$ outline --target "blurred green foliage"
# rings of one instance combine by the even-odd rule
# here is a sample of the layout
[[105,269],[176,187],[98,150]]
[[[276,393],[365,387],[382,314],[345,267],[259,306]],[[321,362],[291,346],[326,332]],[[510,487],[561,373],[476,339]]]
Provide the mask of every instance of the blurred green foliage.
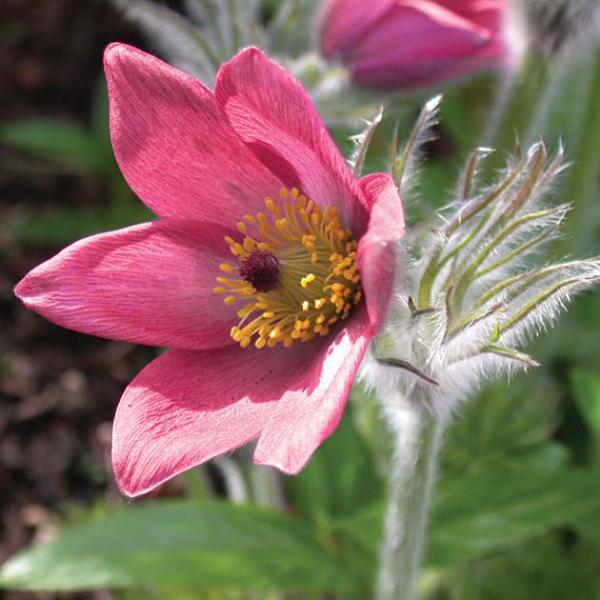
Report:
[[[237,506],[224,502],[163,502],[129,508],[70,527],[56,542],[22,553],[5,564],[0,583],[6,587],[59,591],[108,587],[148,587],[168,597],[180,589],[226,598],[226,590],[332,591],[344,598],[364,598],[371,586],[383,522],[383,490],[370,471],[364,471],[365,455],[348,413],[339,435],[327,441],[303,476],[292,481],[290,499],[300,512],[292,516],[247,505]],[[577,531],[593,521],[600,496],[600,470],[563,468],[533,469],[527,466],[514,470],[453,475],[458,463],[445,468],[439,483],[430,526],[426,564],[438,572],[438,588],[452,590],[464,586],[463,576],[472,577],[472,568],[493,569],[494,557],[505,555],[504,561],[513,561],[522,545],[547,538],[540,546],[552,545],[563,572],[568,569],[569,556],[576,560],[581,550],[599,542],[597,526],[580,539],[571,534],[569,553],[560,549],[560,532]],[[508,423],[503,435],[495,437],[501,448],[512,433],[516,443],[521,433]],[[588,553],[585,586],[594,584],[593,553]],[[499,451],[491,440],[479,454],[482,459]],[[346,494],[347,504],[330,502],[334,490]],[[461,442],[460,424],[451,434],[448,446]],[[524,572],[541,567],[539,560],[523,563]],[[359,451],[351,453],[349,443],[354,436]],[[513,567],[516,577],[521,576],[518,565]],[[490,583],[484,579],[480,583],[484,590]]]
[[[488,387],[461,408],[446,438],[430,529],[421,597],[442,600],[498,599],[591,600],[600,597],[600,374],[597,370],[600,323],[600,294],[588,294],[577,302],[571,315],[535,349],[546,365],[536,373]],[[243,590],[283,592],[279,597],[315,598],[331,591],[341,598],[367,598],[373,583],[382,524],[384,495],[382,455],[386,441],[371,402],[357,385],[352,404],[337,432],[319,450],[308,467],[285,485],[287,512],[212,500],[141,503],[91,516],[69,527],[51,544],[24,551],[8,561],[0,572],[0,588],[64,591],[104,587],[132,589],[122,598],[257,598]],[[106,183],[110,197],[101,209],[71,208],[30,215],[13,229],[16,243],[57,247],[85,235],[150,219],[150,214],[125,186],[110,149],[105,88],[98,86],[89,127],[58,120],[39,119],[5,123],[0,129],[0,141],[36,159],[43,159],[77,174],[97,177]],[[588,257],[600,251],[600,177],[599,68],[597,60],[576,65],[557,86],[543,131],[555,144],[561,136],[570,155],[586,159],[565,175],[556,198],[573,200],[573,227],[557,252],[570,252],[575,246]],[[433,212],[449,199],[461,162],[481,138],[496,91],[497,80],[484,76],[449,89],[445,94],[438,141],[431,142],[421,176],[418,200],[406,206],[410,223],[429,224]],[[393,99],[374,139],[366,165],[370,171],[385,169],[393,128],[398,124],[400,136],[407,134],[424,98],[411,96]],[[515,142],[514,118],[526,129],[540,95],[530,92],[541,80],[535,68],[523,78],[499,137],[499,164]],[[349,150],[347,127],[337,127],[333,132],[343,150]],[[574,196],[562,198],[565,189]]]
[[[108,124],[108,100],[106,86],[102,78],[97,84],[92,106],[89,127],[62,119],[34,118],[11,121],[0,125],[0,142],[21,152],[26,156],[47,162],[51,172],[53,164],[58,170],[77,176],[92,176],[103,182],[107,191],[107,201],[99,207],[81,207],[57,208],[38,214],[30,214],[18,219],[9,232],[14,241],[40,246],[60,246],[89,235],[122,227],[152,219],[152,213],[134,197],[121,175],[112,152]],[[35,162],[30,167],[35,171]]]
[[75,526],[54,543],[24,554],[6,565],[4,578],[13,586],[32,589],[69,590],[147,585],[165,590],[256,589],[294,589],[319,590],[331,587],[340,591],[352,589],[352,582],[344,573],[342,564],[313,537],[308,529],[284,515],[258,508],[221,503],[164,502],[124,511],[114,516]]
[[600,376],[580,368],[576,368],[571,373],[572,390],[575,403],[581,417],[585,422],[588,441],[587,446],[589,461],[600,466]]

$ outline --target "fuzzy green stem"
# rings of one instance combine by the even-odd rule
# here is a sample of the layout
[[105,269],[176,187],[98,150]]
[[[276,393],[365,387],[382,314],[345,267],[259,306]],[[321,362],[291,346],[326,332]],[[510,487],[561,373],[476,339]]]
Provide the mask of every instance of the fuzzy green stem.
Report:
[[390,467],[388,501],[384,527],[384,538],[381,548],[376,600],[412,600],[424,546],[425,534],[443,427],[442,421],[433,417],[427,410],[420,398],[405,399],[399,396],[380,399],[384,415],[394,439],[394,450]]

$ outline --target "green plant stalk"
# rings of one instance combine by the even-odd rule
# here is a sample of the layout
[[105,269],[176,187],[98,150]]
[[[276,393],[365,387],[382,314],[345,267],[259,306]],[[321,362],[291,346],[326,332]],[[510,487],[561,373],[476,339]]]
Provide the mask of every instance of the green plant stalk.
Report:
[[590,209],[598,199],[594,189],[600,175],[600,50],[595,57],[590,73],[588,97],[580,128],[580,140],[575,153],[565,197],[571,203],[573,208],[569,220],[566,239],[569,246],[567,250],[575,254],[585,251],[589,238]]
[[379,398],[385,418],[393,437],[394,448],[390,466],[388,497],[384,528],[384,537],[380,551],[380,563],[375,600],[412,600],[423,552],[428,515],[437,467],[443,422],[430,414],[421,398],[415,397],[408,399],[397,396],[388,398]]

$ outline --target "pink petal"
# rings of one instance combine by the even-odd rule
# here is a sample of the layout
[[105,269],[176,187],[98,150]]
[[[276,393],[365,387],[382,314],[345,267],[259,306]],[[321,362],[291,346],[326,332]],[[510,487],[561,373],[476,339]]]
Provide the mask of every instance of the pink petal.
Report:
[[231,227],[244,213],[262,210],[264,197],[278,193],[281,182],[258,161],[233,131],[210,90],[194,78],[139,50],[122,44],[111,44],[105,52],[105,67],[109,90],[111,137],[117,161],[130,186],[148,206],[161,216],[174,216],[213,221]]
[[295,472],[306,462],[319,443],[335,429],[348,395],[353,378],[368,341],[368,325],[360,318],[352,328],[341,330],[335,339],[325,338],[311,343],[311,348],[300,343],[289,349],[257,349],[234,346],[207,351],[173,350],[155,360],[138,375],[125,391],[115,415],[113,441],[113,464],[118,483],[124,493],[133,496],[147,492],[166,480],[213,457],[238,447],[262,434],[257,453],[260,462],[276,465],[289,472]]
[[233,343],[228,332],[237,321],[235,307],[224,305],[223,298],[213,293],[219,271],[219,264],[231,258],[224,235],[238,235],[219,225],[200,222],[186,222],[179,219],[167,219],[90,237],[77,242],[33,270],[18,285],[15,292],[27,306],[59,325],[93,335],[145,344],[193,348],[208,348]]
[[328,346],[323,346],[311,365],[298,375],[292,388],[278,403],[277,410],[265,424],[254,454],[254,462],[274,466],[289,474],[295,474],[301,470],[321,443],[335,431],[344,410],[357,371],[373,333],[365,311],[362,307],[355,310],[347,326],[338,333],[334,341]]
[[364,85],[391,86],[413,86],[430,84],[494,66],[498,61],[497,56],[489,57],[487,51],[496,34],[480,23],[452,11],[435,2],[424,0],[398,2],[370,29],[352,49],[347,57],[354,79]]
[[441,60],[471,54],[489,40],[489,32],[471,21],[442,7],[438,3],[420,0],[395,4],[388,12],[353,49],[353,58],[362,60],[380,58],[387,60],[394,56],[398,62],[417,61],[424,63],[430,60]]
[[217,76],[215,95],[235,130],[251,149],[268,167],[277,171],[281,179],[293,177],[291,182],[301,189],[309,198],[323,206],[338,206],[345,223],[355,229],[355,234],[360,234],[365,223],[366,214],[359,200],[361,193],[356,181],[321,120],[310,97],[299,83],[284,69],[269,59],[258,48],[247,48],[221,67]]
[[393,289],[397,266],[398,242],[405,232],[402,203],[392,176],[381,173],[374,173],[361,178],[360,184],[371,207],[367,233],[359,241],[357,257],[361,281],[365,294],[369,317],[375,332],[379,329],[386,315],[388,305]]
[[378,21],[394,2],[394,0],[369,0],[368,4],[365,0],[326,0],[323,4],[317,19],[320,31],[321,47],[323,55],[327,57],[344,54],[353,48],[374,23]]
[[451,6],[449,8],[476,22],[478,25],[487,29],[491,32],[493,36],[501,36],[503,27],[508,11],[507,0],[474,0],[467,2],[464,0],[460,0],[457,7]]
[[[477,21],[474,17],[476,13],[471,9],[474,4],[472,0],[460,3],[452,2],[443,2],[432,0],[402,0],[396,3],[398,8],[389,15],[393,19],[397,17],[396,30],[401,16],[410,20],[411,14],[404,15],[403,9],[412,10],[426,17],[430,21],[418,21],[426,27],[437,26],[446,30],[444,34],[452,34],[454,29],[464,34],[465,38],[473,43],[484,43],[490,39],[490,32]],[[412,23],[408,22],[405,26],[409,27]]]
[[153,361],[134,379],[125,391],[115,414],[112,445],[113,467],[119,486],[123,492],[131,496],[143,494],[168,479],[215,456],[240,446],[259,435],[264,422],[275,410],[271,388],[279,387],[280,395],[290,383],[284,373],[270,374],[271,366],[265,366],[265,354],[251,347],[244,350],[237,345],[210,351],[195,351],[173,350]]

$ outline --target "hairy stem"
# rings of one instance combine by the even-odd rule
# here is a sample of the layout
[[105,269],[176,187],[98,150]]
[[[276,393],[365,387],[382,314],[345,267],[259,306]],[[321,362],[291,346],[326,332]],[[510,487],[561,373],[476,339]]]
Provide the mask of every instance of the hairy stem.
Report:
[[388,501],[384,527],[384,539],[381,548],[376,600],[412,600],[423,550],[427,520],[437,464],[442,428],[442,421],[433,417],[418,397],[407,400],[399,395],[382,399],[383,412],[394,439],[394,451],[390,467]]

